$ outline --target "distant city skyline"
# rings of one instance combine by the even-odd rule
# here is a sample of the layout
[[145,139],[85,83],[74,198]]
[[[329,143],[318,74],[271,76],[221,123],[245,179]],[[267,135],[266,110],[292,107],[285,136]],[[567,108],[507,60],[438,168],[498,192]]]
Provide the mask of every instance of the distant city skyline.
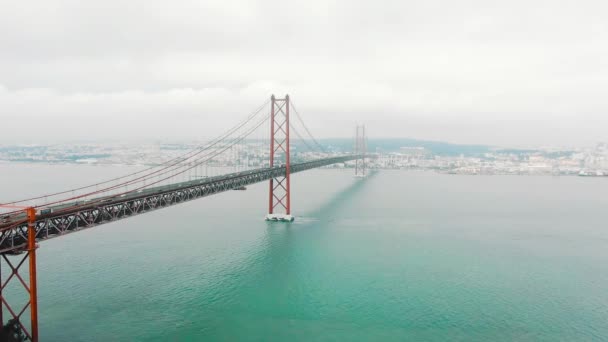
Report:
[[350,137],[357,123],[366,123],[369,137],[399,137],[467,144],[483,144],[510,147],[551,146],[589,146],[608,139],[608,101],[604,93],[608,86],[608,29],[604,16],[608,6],[600,1],[555,2],[429,1],[422,2],[308,1],[293,3],[277,1],[235,1],[183,2],[168,6],[162,1],[106,1],[95,4],[66,1],[28,3],[4,1],[0,15],[0,128],[0,143],[32,141],[64,141],[72,139],[172,139],[208,137],[240,120],[274,93],[281,96],[288,92],[317,138]]
[[[84,145],[89,144],[100,145],[105,144],[109,146],[124,144],[152,144],[156,143],[169,144],[202,144],[215,138],[212,136],[188,137],[147,137],[127,137],[123,138],[119,137],[97,138],[78,138],[64,137],[56,139],[52,137],[19,137],[12,139],[3,139],[0,136],[0,148],[12,146],[48,146],[72,144],[79,145]],[[402,147],[420,147],[427,143],[436,144],[443,144],[456,147],[471,146],[487,147],[492,149],[543,150],[561,150],[565,151],[587,149],[596,147],[608,143],[608,139],[601,141],[590,142],[586,144],[535,144],[504,145],[481,143],[463,143],[437,139],[420,139],[408,137],[368,137],[369,142],[388,141],[406,141]],[[326,137],[317,139],[323,145],[327,145],[329,141],[341,141],[341,145],[348,144],[350,140],[354,141],[354,137]],[[292,140],[296,145],[300,138],[293,137]]]
[[[373,153],[374,157],[368,160],[367,165],[373,169],[403,169],[424,170],[452,174],[485,175],[569,175],[593,177],[608,177],[608,144],[599,144],[592,148],[569,150],[502,149],[479,145],[455,145],[412,140],[406,141],[387,139],[369,140],[367,151]],[[93,165],[160,165],[183,155],[200,144],[194,143],[158,143],[99,143],[0,147],[0,163],[86,164]],[[212,171],[217,173],[264,167],[268,163],[270,151],[266,142],[261,139],[240,142],[223,153],[225,146],[217,146],[217,156],[191,171],[196,175],[210,176]],[[305,143],[291,141],[292,161],[307,161],[337,156],[354,149],[347,139],[335,139],[325,142],[326,150],[316,149]],[[327,166],[337,168],[354,167],[353,161]],[[213,171],[208,167],[219,168]]]

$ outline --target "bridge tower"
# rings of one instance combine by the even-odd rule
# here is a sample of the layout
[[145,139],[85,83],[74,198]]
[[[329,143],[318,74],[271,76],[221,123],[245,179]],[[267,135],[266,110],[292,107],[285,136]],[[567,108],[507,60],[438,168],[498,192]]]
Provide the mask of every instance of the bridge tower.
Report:
[[284,167],[285,174],[269,180],[269,209],[265,220],[274,221],[283,221],[290,222],[295,219],[291,214],[290,189],[290,125],[289,121],[290,105],[289,94],[282,99],[278,99],[273,95],[271,96],[270,131],[270,167]]
[[[2,253],[0,257],[0,266],[3,264],[8,266],[8,276],[4,280],[1,268],[0,269],[0,341],[11,341],[28,340],[34,342],[38,342],[39,338],[38,333],[37,287],[36,251],[37,247],[36,240],[36,228],[35,230],[36,210],[28,206],[25,210],[27,221],[27,229],[19,233],[27,236],[27,243],[7,252]],[[15,307],[10,305],[7,300],[6,293],[10,283],[20,283],[25,291],[27,300],[24,306]],[[26,327],[28,321],[23,318],[24,314],[29,307],[30,315],[30,329]],[[24,280],[26,274],[29,278],[29,283]],[[9,314],[5,323],[4,313]],[[26,260],[28,268],[26,272]],[[16,255],[17,260],[14,259]],[[17,285],[18,288],[22,287]]]
[[356,159],[355,164],[355,177],[365,177],[367,173],[367,167],[366,163],[365,156],[367,152],[367,141],[365,135],[365,125],[357,125],[356,128],[355,147],[355,151],[354,151],[356,155],[361,155],[361,157]]

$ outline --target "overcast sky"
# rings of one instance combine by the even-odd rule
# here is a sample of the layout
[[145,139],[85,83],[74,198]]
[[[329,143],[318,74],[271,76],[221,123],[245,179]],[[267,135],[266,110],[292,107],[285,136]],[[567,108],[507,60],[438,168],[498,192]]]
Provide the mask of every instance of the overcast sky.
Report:
[[290,94],[313,134],[320,138],[352,136],[356,122],[367,123],[369,137],[401,137],[510,146],[559,145],[587,145],[608,140],[608,4],[604,1],[432,1],[310,1],[115,1],[16,1],[0,0],[0,141],[55,141],[59,139],[194,138],[210,136],[243,118],[272,94]]

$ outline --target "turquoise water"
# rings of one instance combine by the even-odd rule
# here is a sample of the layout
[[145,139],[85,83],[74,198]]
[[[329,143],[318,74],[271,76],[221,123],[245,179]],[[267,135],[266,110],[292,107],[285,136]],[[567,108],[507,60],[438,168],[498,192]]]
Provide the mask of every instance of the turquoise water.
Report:
[[[447,341],[573,341],[608,340],[608,179],[568,177],[462,176],[385,170],[366,180],[354,179],[350,170],[317,170],[293,176],[293,205],[297,218],[293,224],[264,222],[267,184],[253,185],[246,191],[233,191],[41,243],[39,251],[39,297],[41,341]],[[3,176],[0,185],[5,194],[18,191],[17,178],[37,174],[48,177],[64,174],[64,183],[123,173],[126,169],[77,166],[21,166],[0,166]],[[63,187],[61,182],[50,184],[42,178],[32,180],[50,188]]]

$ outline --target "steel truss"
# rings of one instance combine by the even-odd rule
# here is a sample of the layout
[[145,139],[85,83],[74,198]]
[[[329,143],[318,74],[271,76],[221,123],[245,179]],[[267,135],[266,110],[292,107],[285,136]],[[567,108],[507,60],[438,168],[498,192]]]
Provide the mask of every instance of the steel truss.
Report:
[[[34,225],[36,241],[45,240],[81,230],[116,221],[188,201],[256,183],[284,176],[286,172],[286,166],[278,166],[271,168],[263,168],[244,172],[227,174],[210,180],[190,181],[179,183],[166,187],[162,187],[153,194],[125,198],[115,197],[96,204],[86,205],[77,205],[46,215],[37,215]],[[0,254],[21,252],[27,247],[28,231],[28,226],[25,222],[12,226],[0,226]],[[362,157],[357,155],[349,155],[293,164],[290,168],[290,174],[333,164],[354,160]]]
[[[25,245],[18,251],[22,253],[25,252],[24,256],[19,256],[16,260],[8,255],[16,253],[1,253],[0,266],[3,260],[8,267],[10,273],[6,279],[2,279],[2,271],[0,267],[0,327],[3,331],[2,333],[8,335],[3,337],[18,340],[26,340],[38,342],[37,278],[36,263],[36,249],[37,247],[34,233],[36,217],[36,212],[34,208],[26,208],[27,223],[25,227],[27,236]],[[8,302],[5,295],[7,286],[12,282],[18,282],[27,293],[28,299],[23,306],[16,306]],[[23,315],[29,308],[30,316],[30,328],[26,327],[22,320]],[[25,281],[23,274],[27,260],[28,270],[29,282]],[[5,308],[9,315],[6,328],[4,325],[4,316]]]

